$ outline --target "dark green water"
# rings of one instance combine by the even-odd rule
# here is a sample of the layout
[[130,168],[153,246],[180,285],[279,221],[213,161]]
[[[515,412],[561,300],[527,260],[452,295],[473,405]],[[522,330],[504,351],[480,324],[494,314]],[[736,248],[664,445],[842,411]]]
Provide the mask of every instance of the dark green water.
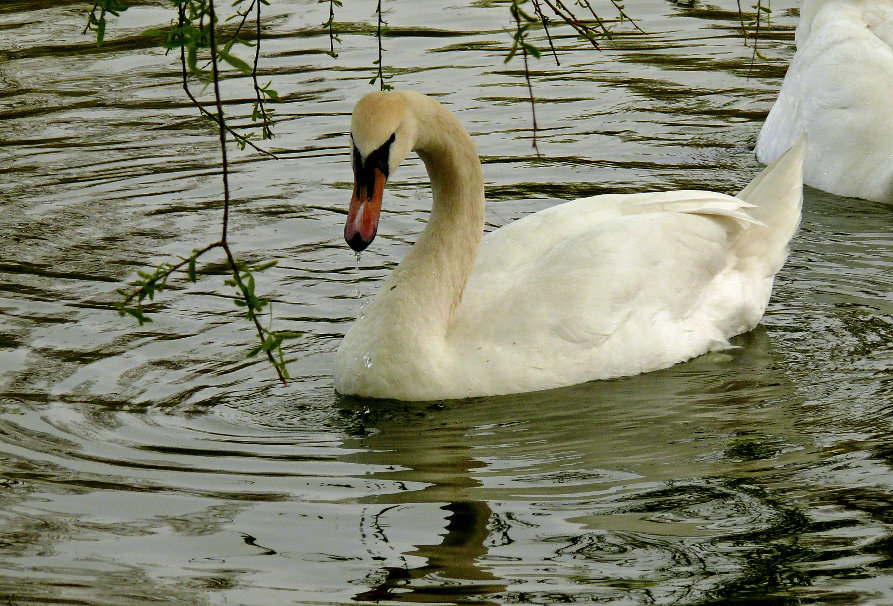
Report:
[[[740,348],[644,376],[534,394],[429,405],[367,402],[335,396],[331,376],[335,347],[377,282],[402,258],[428,214],[425,173],[417,160],[402,168],[390,184],[379,237],[358,265],[341,236],[351,177],[346,134],[352,105],[369,87],[376,51],[373,2],[346,1],[338,60],[327,57],[328,39],[318,31],[328,7],[311,0],[274,2],[270,8],[262,74],[284,98],[276,108],[278,161],[234,151],[232,244],[246,260],[278,259],[257,287],[272,296],[277,327],[306,333],[287,348],[295,381],[282,388],[264,360],[244,358],[255,337],[223,290],[222,264],[204,268],[197,285],[163,292],[152,323],[142,328],[114,313],[115,289],[145,267],[217,238],[220,192],[215,134],[182,96],[176,62],[139,33],[171,19],[165,2],[140,3],[112,26],[101,50],[82,37],[84,5],[51,0],[0,5],[0,602],[14,604],[346,604],[350,603],[893,604],[893,208],[807,189],[803,222],[761,327],[736,341]],[[558,36],[562,65],[534,64],[541,159],[531,151],[526,85],[517,61],[504,65],[509,10],[497,2],[384,2],[393,35],[385,40],[385,59],[394,85],[438,95],[468,125],[484,161],[491,227],[565,199],[598,193],[698,187],[734,194],[761,169],[750,151],[792,54],[795,2],[775,2],[760,62],[742,42],[735,5],[644,1],[626,5],[648,35],[619,35],[596,53],[568,35]],[[250,108],[242,101],[227,107],[233,116]],[[223,91],[247,99],[232,80]]]

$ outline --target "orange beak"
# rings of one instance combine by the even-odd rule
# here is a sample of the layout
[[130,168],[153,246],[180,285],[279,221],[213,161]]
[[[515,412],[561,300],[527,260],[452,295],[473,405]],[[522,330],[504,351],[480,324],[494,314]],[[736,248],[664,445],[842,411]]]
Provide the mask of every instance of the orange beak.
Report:
[[374,167],[371,171],[371,178],[368,183],[361,183],[355,175],[355,182],[344,232],[345,240],[353,250],[360,252],[370,245],[376,234],[380,215],[383,192],[387,177],[382,171]]

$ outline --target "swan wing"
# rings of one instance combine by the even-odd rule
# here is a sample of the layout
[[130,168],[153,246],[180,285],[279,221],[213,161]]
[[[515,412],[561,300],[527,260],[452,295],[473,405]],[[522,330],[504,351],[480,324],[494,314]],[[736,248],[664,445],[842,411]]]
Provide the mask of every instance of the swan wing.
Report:
[[629,375],[669,365],[710,349],[727,345],[726,337],[751,328],[760,318],[769,294],[748,284],[749,278],[737,270],[734,244],[750,226],[759,224],[747,211],[751,205],[740,199],[709,192],[682,191],[618,196],[601,196],[573,201],[527,217],[487,236],[448,336],[449,341],[475,359],[464,361],[464,367],[482,369],[468,380],[501,382],[512,381],[559,385],[612,376]]
[[602,225],[626,216],[657,212],[714,214],[748,222],[755,221],[745,210],[752,206],[740,199],[708,191],[682,190],[634,194],[612,194],[583,198],[560,204],[527,216],[485,235],[473,274],[496,272],[541,259],[548,251],[572,238],[585,236]]

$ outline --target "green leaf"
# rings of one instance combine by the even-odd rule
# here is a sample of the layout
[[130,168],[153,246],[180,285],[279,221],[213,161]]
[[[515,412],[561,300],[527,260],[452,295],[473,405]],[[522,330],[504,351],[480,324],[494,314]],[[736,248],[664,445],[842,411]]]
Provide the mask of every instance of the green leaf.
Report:
[[276,266],[278,262],[277,260],[271,260],[253,268],[252,269],[253,272],[260,272],[270,268]]
[[185,25],[172,27],[166,32],[166,38],[164,46],[169,49],[178,48],[186,46],[197,46],[200,35],[198,28],[191,24],[183,24]]
[[189,280],[195,284],[197,280],[196,275],[196,258],[192,257],[189,261],[187,268],[187,272]]
[[193,44],[187,46],[186,60],[188,69],[197,77],[203,80],[207,80],[208,76],[198,67],[197,62],[198,61],[197,54],[197,47]]
[[540,50],[534,46],[527,43],[524,43],[522,47],[530,54],[534,57],[538,59],[541,55]]
[[106,27],[106,22],[104,17],[101,17],[98,22],[96,32],[97,41],[96,42],[97,47],[101,46],[103,41]]
[[135,318],[138,322],[140,326],[148,322],[152,322],[151,318],[147,316],[140,310],[136,308],[126,307],[122,307],[118,310],[121,315],[128,314]]
[[508,63],[517,53],[519,46],[516,40],[509,52],[504,60],[504,63]]
[[218,56],[233,67],[243,72],[244,74],[249,75],[252,73],[252,67],[247,63],[241,59],[223,50],[219,50]]

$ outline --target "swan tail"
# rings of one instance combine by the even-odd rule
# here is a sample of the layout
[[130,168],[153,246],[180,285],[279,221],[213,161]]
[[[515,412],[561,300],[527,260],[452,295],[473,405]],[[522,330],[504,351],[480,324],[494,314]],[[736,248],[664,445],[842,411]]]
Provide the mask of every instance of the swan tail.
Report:
[[770,275],[778,271],[787,258],[788,244],[795,233],[800,222],[803,196],[802,169],[807,143],[805,134],[781,157],[766,168],[745,188],[736,196],[754,206],[747,211],[760,224],[753,226],[742,234],[735,246],[739,259],[760,260]]

